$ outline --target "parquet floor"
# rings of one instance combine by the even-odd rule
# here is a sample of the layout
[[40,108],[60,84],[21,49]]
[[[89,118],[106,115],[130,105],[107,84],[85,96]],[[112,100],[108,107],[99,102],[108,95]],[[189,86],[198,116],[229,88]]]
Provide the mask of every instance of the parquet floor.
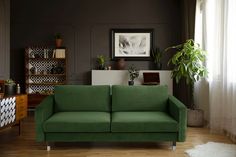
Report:
[[21,136],[18,136],[18,127],[13,127],[0,132],[0,157],[183,157],[187,156],[184,152],[185,150],[193,147],[196,145],[205,143],[209,141],[231,143],[231,142],[226,136],[220,135],[210,134],[208,128],[188,128],[187,133],[187,138],[186,142],[182,143],[177,143],[177,147],[176,151],[170,150],[170,142],[158,143],[94,143],[90,142],[82,143],[55,143],[50,152],[46,152],[46,147],[44,143],[39,143],[35,142],[34,121],[32,112],[22,123],[22,131]]

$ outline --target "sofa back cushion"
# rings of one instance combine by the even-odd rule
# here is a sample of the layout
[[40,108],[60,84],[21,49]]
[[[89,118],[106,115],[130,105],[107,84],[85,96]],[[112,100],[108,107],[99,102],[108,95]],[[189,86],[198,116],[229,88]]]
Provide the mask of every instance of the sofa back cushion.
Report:
[[55,89],[55,110],[56,112],[67,111],[110,111],[110,86],[101,86],[81,85],[64,85],[60,86],[56,86]]
[[116,85],[112,87],[112,111],[166,111],[167,106],[168,94],[168,90],[167,86],[160,85],[156,86],[124,86]]

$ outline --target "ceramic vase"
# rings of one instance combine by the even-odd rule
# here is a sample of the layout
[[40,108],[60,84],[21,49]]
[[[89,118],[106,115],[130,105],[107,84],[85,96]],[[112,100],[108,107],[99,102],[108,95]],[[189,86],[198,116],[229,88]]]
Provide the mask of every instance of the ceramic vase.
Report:
[[117,65],[117,69],[120,70],[124,70],[125,68],[126,62],[125,64],[125,59],[124,58],[120,58],[119,60],[118,58]]
[[56,45],[56,48],[58,48],[62,47],[62,39],[56,39],[56,43],[55,41]]
[[5,95],[10,96],[11,95],[15,95],[16,93],[16,85],[5,85],[5,90],[4,88],[5,92]]
[[133,80],[129,80],[128,83],[129,86],[133,86],[134,85],[134,81]]

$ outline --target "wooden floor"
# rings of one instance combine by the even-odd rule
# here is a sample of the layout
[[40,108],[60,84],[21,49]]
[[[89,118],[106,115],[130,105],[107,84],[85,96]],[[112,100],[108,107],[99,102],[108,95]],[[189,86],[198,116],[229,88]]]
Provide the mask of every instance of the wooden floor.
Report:
[[177,143],[177,147],[176,151],[170,150],[170,142],[158,143],[55,143],[50,152],[46,152],[46,147],[44,143],[36,143],[35,140],[34,123],[33,114],[32,114],[22,122],[22,132],[21,136],[18,136],[18,128],[14,127],[0,132],[0,157],[183,157],[187,156],[184,152],[185,150],[193,147],[196,145],[205,143],[209,141],[231,143],[231,142],[227,137],[220,135],[216,135],[210,134],[208,129],[204,128],[188,128],[187,133],[187,138],[186,142],[182,143]]

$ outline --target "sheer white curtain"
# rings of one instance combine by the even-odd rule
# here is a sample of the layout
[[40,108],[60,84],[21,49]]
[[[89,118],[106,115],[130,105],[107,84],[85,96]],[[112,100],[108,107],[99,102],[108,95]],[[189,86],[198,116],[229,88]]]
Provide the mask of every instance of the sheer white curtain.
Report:
[[209,84],[209,97],[210,129],[214,132],[226,132],[235,142],[236,132],[236,0],[197,0],[196,21],[195,36],[195,40],[203,45],[203,47],[208,53],[207,65],[209,72],[209,76],[208,80]]

